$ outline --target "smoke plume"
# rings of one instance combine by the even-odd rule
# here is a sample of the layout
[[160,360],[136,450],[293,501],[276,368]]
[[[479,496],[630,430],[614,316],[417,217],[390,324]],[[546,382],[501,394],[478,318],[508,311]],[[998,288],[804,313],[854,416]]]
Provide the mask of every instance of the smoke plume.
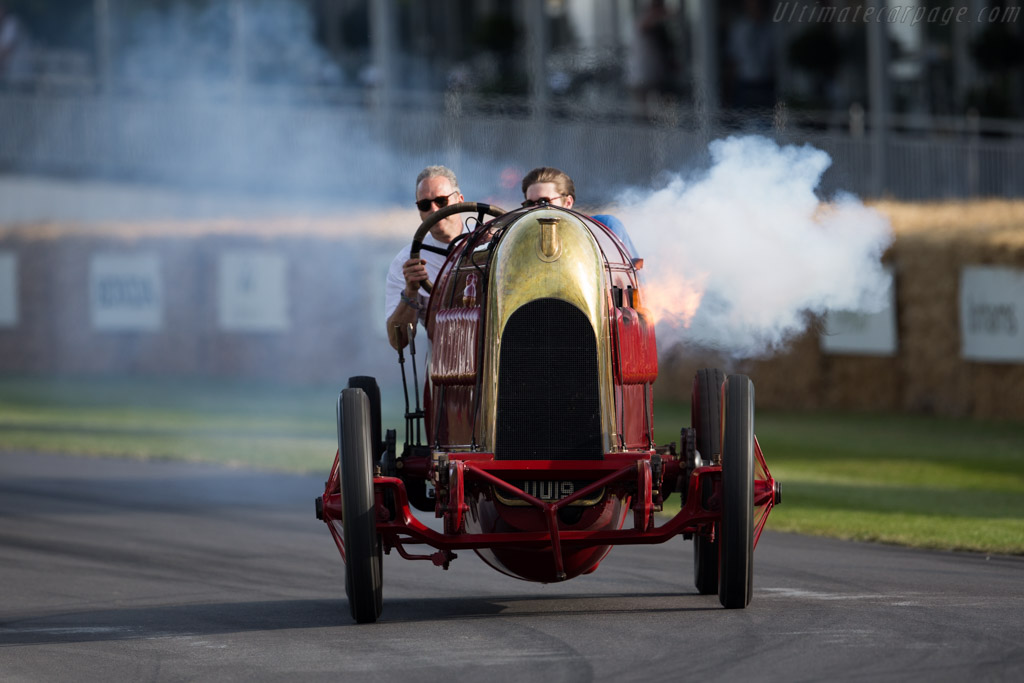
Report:
[[663,189],[651,191],[630,190],[620,198],[618,210],[646,262],[646,303],[658,319],[659,346],[665,349],[679,342],[704,346],[741,357],[757,356],[782,347],[786,340],[806,329],[808,312],[819,314],[831,309],[876,312],[884,306],[889,279],[879,259],[891,241],[891,228],[886,218],[851,195],[840,195],[824,203],[814,192],[831,161],[827,153],[809,146],[780,146],[762,136],[744,136],[715,141],[710,146],[711,166],[705,172],[688,177],[673,175]]

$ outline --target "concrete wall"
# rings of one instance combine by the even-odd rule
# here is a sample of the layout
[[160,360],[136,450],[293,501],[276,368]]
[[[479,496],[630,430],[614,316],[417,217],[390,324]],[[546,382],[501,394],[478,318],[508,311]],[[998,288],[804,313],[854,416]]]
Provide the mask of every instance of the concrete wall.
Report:
[[[397,359],[384,337],[383,280],[388,263],[400,247],[400,241],[386,238],[260,237],[224,234],[178,237],[62,236],[51,240],[24,236],[0,236],[0,254],[16,260],[16,321],[0,319],[0,372],[16,374],[125,374],[244,377],[300,382],[342,382],[352,374],[393,374],[398,382]],[[266,259],[283,265],[284,276],[268,289],[254,289],[256,298],[241,303],[257,309],[233,314],[225,311],[225,258],[246,258],[258,267],[245,276],[257,281],[266,274],[257,266]],[[279,295],[283,298],[283,310],[269,302],[270,311],[257,310]],[[155,276],[137,268],[156,262]],[[156,325],[148,315],[155,310]]]

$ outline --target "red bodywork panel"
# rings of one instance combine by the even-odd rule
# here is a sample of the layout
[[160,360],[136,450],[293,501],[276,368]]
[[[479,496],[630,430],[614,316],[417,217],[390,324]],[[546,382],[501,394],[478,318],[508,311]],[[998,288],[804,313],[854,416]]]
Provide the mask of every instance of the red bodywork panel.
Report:
[[430,366],[430,376],[434,385],[471,385],[475,384],[477,367],[477,338],[480,320],[480,307],[459,307],[439,310],[434,320],[434,343]]
[[433,321],[436,341],[432,350],[430,369],[432,388],[431,406],[441,406],[440,410],[433,409],[427,413],[429,417],[427,426],[428,442],[436,440],[446,444],[468,444],[472,439],[474,396],[477,366],[477,337],[480,321],[480,307],[459,307],[439,310]]
[[616,383],[626,385],[654,383],[658,373],[657,352],[654,330],[654,326],[645,314],[635,309],[623,306],[614,309],[613,342],[617,352],[613,357],[613,368]]
[[657,353],[654,326],[643,312],[627,306],[613,307],[614,315],[612,319],[613,357],[613,375],[616,388],[617,425],[623,440],[621,445],[626,448],[650,448],[653,444],[653,383],[657,376]]

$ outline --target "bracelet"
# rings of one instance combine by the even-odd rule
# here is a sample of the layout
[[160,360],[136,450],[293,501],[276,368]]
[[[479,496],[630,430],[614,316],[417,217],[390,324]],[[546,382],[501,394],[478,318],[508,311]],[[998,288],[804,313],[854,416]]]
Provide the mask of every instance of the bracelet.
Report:
[[415,310],[420,310],[422,305],[417,296],[416,300],[408,298],[403,290],[400,296],[401,301],[411,308]]

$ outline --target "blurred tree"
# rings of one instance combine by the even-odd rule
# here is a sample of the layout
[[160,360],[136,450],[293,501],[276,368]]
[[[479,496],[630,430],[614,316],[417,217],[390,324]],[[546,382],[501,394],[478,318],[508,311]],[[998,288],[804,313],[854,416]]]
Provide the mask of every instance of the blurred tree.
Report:
[[80,0],[5,0],[6,5],[10,11],[19,16],[36,44],[43,47],[92,49],[94,35],[92,2]]
[[811,98],[807,104],[814,108],[827,108],[829,104],[828,92],[831,81],[835,78],[844,59],[844,50],[831,24],[827,23],[815,23],[796,36],[790,43],[787,54],[789,62],[795,67],[805,72],[811,78],[812,86]]
[[499,11],[487,15],[479,20],[473,30],[473,43],[482,51],[483,62],[492,62],[483,66],[479,83],[480,91],[489,94],[525,94],[528,86],[526,75],[522,68],[523,32],[521,27],[509,13]]
[[972,42],[971,51],[976,64],[982,69],[993,74],[1001,73],[1008,69],[1020,67],[1024,62],[1024,40],[1010,29],[1009,25],[1001,23],[989,24]]
[[370,44],[369,37],[370,31],[369,10],[367,6],[359,5],[348,10],[342,18],[341,27],[341,39],[344,46],[350,49],[368,49]]
[[1013,80],[1020,77],[1020,69],[1024,62],[1024,39],[1010,28],[1010,24],[1000,23],[989,24],[971,43],[971,54],[979,69],[986,73],[986,83],[979,84],[968,95],[967,106],[976,108],[982,116],[997,117],[1011,117],[1020,115],[1019,107],[1015,106],[1013,87]]

